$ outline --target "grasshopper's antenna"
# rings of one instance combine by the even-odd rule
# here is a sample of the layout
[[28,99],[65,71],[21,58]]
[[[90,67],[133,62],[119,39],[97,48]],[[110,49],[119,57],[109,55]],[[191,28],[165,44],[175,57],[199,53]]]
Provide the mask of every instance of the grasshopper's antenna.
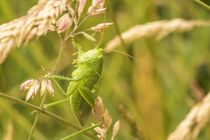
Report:
[[60,34],[58,34],[58,35],[60,39],[60,43],[61,41],[58,57],[57,55],[56,61],[51,72],[54,73],[55,71],[61,56],[62,52],[63,52],[64,44],[65,43]]
[[[99,42],[96,46],[96,48],[100,48],[99,47],[102,43],[104,35],[105,29],[103,27],[101,34],[101,36]],[[105,24],[106,16],[106,11],[103,15],[103,20]]]
[[[121,51],[113,50],[111,49],[110,51],[118,53],[129,57],[129,58],[133,58],[131,59],[137,60],[135,57]],[[106,53],[107,53],[107,52],[106,51]]]

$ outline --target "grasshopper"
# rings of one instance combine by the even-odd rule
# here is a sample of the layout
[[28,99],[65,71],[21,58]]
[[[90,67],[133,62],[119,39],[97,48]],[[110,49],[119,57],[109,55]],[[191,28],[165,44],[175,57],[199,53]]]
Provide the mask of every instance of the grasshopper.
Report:
[[[71,106],[71,110],[79,122],[83,125],[83,123],[81,117],[81,109],[84,102],[88,103],[92,108],[94,103],[94,97],[95,99],[93,92],[94,86],[97,82],[101,74],[103,65],[103,49],[98,47],[95,48],[84,52],[81,49],[81,47],[78,47],[79,50],[77,59],[73,61],[73,64],[75,64],[76,69],[72,72],[71,77],[73,78],[64,77],[56,75],[48,75],[47,78],[52,79],[58,87],[62,92],[66,99],[51,103],[47,104],[44,106],[45,108],[64,102],[69,102]],[[65,80],[70,81],[66,92],[64,91],[55,79]]]

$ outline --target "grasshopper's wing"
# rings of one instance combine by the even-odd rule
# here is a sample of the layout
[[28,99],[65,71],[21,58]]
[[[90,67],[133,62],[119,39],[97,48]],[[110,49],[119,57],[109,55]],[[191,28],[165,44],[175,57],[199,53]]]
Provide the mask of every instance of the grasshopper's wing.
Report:
[[82,87],[83,88],[78,88],[78,90],[80,94],[88,104],[92,107],[93,107],[94,103],[94,97],[92,93],[88,88]]
[[82,112],[81,114],[81,109],[84,102],[84,101],[83,97],[78,93],[80,92],[75,92],[75,93],[70,95],[69,99],[71,107],[71,110],[75,117],[80,123],[83,127],[83,122],[81,116]]

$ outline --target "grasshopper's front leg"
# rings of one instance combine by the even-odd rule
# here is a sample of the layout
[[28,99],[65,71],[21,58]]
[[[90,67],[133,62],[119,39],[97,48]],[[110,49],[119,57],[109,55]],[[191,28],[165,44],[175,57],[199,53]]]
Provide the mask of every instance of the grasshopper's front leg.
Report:
[[66,76],[54,75],[47,75],[46,78],[51,79],[55,79],[69,81],[75,81],[75,79],[74,78],[64,77]]
[[55,81],[55,79],[69,81],[78,81],[82,79],[84,77],[85,73],[83,74],[79,74],[81,75],[76,77],[78,78],[71,78],[59,75],[47,75],[46,78],[50,79],[54,79]]
[[68,97],[67,99],[65,99],[58,101],[47,104],[44,104],[44,108],[47,109],[49,107],[59,104],[69,101]]

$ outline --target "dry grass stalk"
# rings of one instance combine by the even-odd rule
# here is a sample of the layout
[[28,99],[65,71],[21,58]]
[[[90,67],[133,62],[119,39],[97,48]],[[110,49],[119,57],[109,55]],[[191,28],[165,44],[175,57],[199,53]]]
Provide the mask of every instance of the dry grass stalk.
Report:
[[[101,122],[101,125],[98,127],[97,127],[94,129],[96,133],[99,140],[106,140],[107,138],[107,134],[112,124],[112,118],[107,110],[108,109],[105,109],[103,102],[101,97],[98,96],[95,101],[94,108],[93,106],[92,112],[94,119],[96,123]],[[119,120],[115,122],[112,128],[112,135],[110,139],[113,140],[114,140],[116,136],[119,131],[120,127],[120,122]]]
[[[143,25],[138,25],[133,27],[127,31],[123,33],[122,32],[122,37],[125,42],[128,43],[132,42],[138,39],[140,39],[146,37],[154,37],[158,40],[162,39],[163,38],[169,34],[173,32],[184,32],[188,31],[197,26],[210,26],[210,21],[198,20],[190,20],[178,19],[174,19],[172,20],[166,20],[151,22],[147,23]],[[114,39],[109,42],[108,43],[106,46],[106,51],[108,52],[117,47],[120,46],[121,42],[119,37],[117,35]]]
[[4,24],[0,26],[0,65],[4,61],[9,53],[13,47],[13,46],[17,45],[18,46],[23,43],[25,44],[32,39],[46,34],[49,30],[51,30],[56,21],[56,20],[60,14],[61,15],[65,10],[66,6],[66,0],[39,0],[38,4],[34,6],[28,11],[27,15],[14,20],[10,22]]
[[207,123],[209,122],[210,118],[210,93],[203,99],[204,100],[195,106],[193,108],[183,121],[180,123],[175,131],[169,135],[168,140],[195,140],[202,128],[204,128]]
[[110,127],[112,123],[112,119],[108,112],[105,108],[101,97],[97,97],[92,111],[93,116],[96,122],[100,122],[102,123],[101,126],[95,128],[94,130],[96,131],[97,135],[97,136],[99,139],[100,140],[105,140],[106,138],[107,132]]

